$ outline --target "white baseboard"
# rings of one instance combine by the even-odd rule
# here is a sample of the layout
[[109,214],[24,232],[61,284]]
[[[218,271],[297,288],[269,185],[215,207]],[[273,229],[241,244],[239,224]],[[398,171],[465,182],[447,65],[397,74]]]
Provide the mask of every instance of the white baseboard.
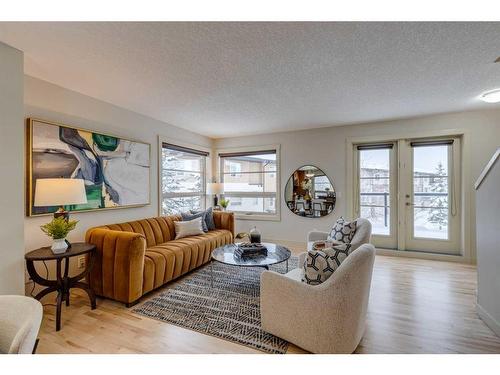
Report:
[[476,309],[479,316],[483,321],[496,335],[500,337],[500,323],[493,318],[486,310],[478,304],[476,302]]
[[[462,255],[458,255],[442,254],[425,252],[411,251],[406,251],[390,249],[376,248],[376,254],[379,255],[401,257],[414,258],[432,260],[455,262],[468,264],[472,264],[470,260]],[[293,247],[296,249],[303,249],[303,251],[307,251],[307,242],[294,241],[278,239],[266,238],[262,241],[281,244],[285,246]]]
[[462,255],[439,254],[437,253],[422,252],[405,250],[398,250],[390,249],[376,248],[376,255],[395,256],[402,257],[423,259],[432,260],[446,261],[464,263],[471,264],[470,260]]

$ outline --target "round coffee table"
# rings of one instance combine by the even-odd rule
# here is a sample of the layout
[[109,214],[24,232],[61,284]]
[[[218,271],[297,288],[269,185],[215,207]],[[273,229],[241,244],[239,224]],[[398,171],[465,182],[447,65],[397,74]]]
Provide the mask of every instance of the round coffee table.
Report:
[[[262,243],[267,249],[267,256],[261,255],[263,256],[244,258],[235,256],[234,252],[238,245],[236,244],[231,244],[216,248],[212,253],[212,260],[225,264],[233,266],[246,267],[262,267],[268,270],[270,265],[278,264],[286,261],[286,270],[288,273],[288,260],[291,255],[291,251],[285,247],[277,244],[269,243]],[[210,263],[211,273],[211,283],[213,288],[213,272],[212,263]]]

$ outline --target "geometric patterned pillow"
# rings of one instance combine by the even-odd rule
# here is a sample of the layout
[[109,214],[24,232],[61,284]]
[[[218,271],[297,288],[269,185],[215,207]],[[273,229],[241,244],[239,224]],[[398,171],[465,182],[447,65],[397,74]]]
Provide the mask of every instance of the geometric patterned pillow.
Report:
[[322,250],[314,250],[308,251],[306,259],[303,265],[302,281],[312,285],[318,285],[326,281],[348,256],[350,251],[351,245],[349,244],[342,244],[340,245],[335,245],[330,248],[326,248]]
[[340,217],[332,228],[326,240],[334,240],[339,241],[345,243],[350,243],[355,234],[356,228],[356,221],[346,222],[344,218]]

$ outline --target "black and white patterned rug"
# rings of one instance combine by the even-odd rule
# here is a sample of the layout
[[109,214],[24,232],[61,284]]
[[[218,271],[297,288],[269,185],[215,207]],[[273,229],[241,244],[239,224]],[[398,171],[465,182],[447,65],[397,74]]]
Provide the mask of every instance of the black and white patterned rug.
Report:
[[[133,312],[199,332],[247,346],[269,353],[286,353],[288,342],[262,330],[260,316],[260,275],[264,269],[259,267],[255,268],[229,266],[216,262],[212,262],[215,283],[211,287],[211,265],[208,264],[171,283],[167,284],[164,291],[135,308]],[[286,273],[286,263],[270,266],[271,270],[282,273]],[[296,268],[298,261],[296,257],[290,257],[289,262],[289,270]]]

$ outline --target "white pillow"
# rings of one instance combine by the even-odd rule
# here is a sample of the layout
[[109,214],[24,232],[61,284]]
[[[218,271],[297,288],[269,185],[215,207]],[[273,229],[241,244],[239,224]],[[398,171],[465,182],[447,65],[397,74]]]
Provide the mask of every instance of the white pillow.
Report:
[[202,227],[202,217],[201,217],[188,221],[174,221],[176,235],[175,239],[183,238],[189,236],[204,234]]

